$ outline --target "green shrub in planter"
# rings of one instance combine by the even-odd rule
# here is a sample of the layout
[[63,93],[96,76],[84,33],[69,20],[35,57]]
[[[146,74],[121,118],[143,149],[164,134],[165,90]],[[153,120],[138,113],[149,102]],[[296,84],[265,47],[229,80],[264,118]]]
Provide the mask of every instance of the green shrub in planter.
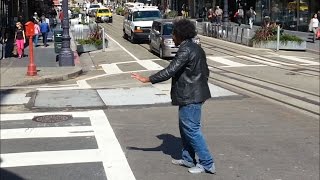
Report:
[[[265,43],[269,41],[276,41],[277,39],[277,25],[271,25],[268,27],[262,27],[256,30],[255,33],[255,34],[250,41],[251,45],[253,43]],[[286,44],[290,41],[296,42],[299,44],[300,44],[304,41],[302,39],[296,36],[287,34],[284,34],[282,28],[280,31],[280,42],[284,44]]]
[[102,40],[100,39],[90,38],[88,39],[81,39],[77,41],[80,45],[88,44],[92,44],[93,45],[98,46],[102,45]]
[[124,11],[123,7],[117,7],[116,10],[116,14],[122,15],[123,11]]
[[178,16],[178,12],[173,10],[172,10],[169,12],[164,14],[164,18],[165,18],[169,19],[174,18]]

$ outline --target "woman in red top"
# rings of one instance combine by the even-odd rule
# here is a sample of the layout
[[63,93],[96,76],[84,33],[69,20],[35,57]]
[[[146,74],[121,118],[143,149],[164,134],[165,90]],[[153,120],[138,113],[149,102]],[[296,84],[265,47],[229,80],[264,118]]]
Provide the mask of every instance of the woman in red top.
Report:
[[15,34],[15,40],[17,47],[17,51],[19,59],[22,58],[23,51],[24,47],[24,44],[26,41],[25,35],[22,24],[19,22],[17,22],[16,25],[17,28]]

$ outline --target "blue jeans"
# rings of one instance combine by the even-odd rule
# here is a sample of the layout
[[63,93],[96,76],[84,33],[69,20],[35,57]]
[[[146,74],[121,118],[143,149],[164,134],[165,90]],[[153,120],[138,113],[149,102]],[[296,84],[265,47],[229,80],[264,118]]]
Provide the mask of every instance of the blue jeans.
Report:
[[35,35],[34,36],[34,43],[36,47],[38,44],[39,35],[37,34]]
[[45,47],[47,44],[47,37],[48,33],[46,32],[42,32],[43,43]]
[[214,162],[214,160],[210,153],[201,130],[201,111],[202,103],[197,103],[195,104],[190,104],[183,106],[179,106],[179,128],[182,141],[182,147],[183,145],[182,154],[182,159],[191,163],[197,164],[196,163],[195,155],[196,153],[199,159],[199,164],[203,166],[207,171],[211,168]]

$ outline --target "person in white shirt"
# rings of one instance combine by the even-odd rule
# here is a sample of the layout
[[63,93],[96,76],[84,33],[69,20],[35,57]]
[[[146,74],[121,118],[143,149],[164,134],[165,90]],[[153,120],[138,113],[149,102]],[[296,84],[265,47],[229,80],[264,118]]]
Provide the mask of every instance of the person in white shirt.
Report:
[[219,6],[216,6],[215,14],[216,16],[217,24],[221,24],[222,19],[223,11]]
[[316,13],[315,13],[310,21],[309,27],[309,31],[312,31],[314,33],[313,40],[314,41],[315,41],[317,32],[318,30],[319,25],[319,21]]

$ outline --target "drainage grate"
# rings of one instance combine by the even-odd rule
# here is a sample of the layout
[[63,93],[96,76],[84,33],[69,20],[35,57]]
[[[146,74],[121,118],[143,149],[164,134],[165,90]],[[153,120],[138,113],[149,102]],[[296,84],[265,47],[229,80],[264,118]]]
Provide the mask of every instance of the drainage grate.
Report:
[[73,119],[72,115],[45,115],[43,116],[35,116],[32,120],[32,121],[44,123],[54,123],[61,122]]

